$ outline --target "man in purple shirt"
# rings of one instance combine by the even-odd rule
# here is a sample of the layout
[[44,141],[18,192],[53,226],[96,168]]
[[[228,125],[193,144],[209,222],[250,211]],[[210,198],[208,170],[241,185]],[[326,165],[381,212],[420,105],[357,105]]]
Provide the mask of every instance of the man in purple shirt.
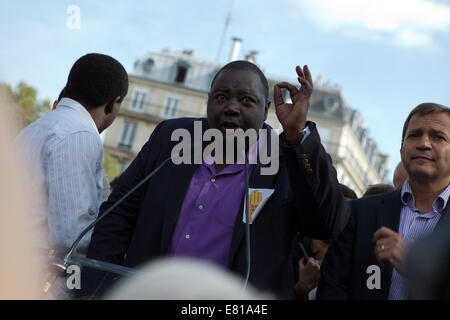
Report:
[[[244,215],[245,166],[234,158],[233,162],[207,161],[195,164],[168,162],[143,186],[121,203],[96,225],[87,257],[130,267],[134,267],[155,258],[165,256],[188,256],[204,260],[245,276],[248,269],[247,254],[250,254],[250,267],[249,282],[259,289],[269,291],[282,298],[293,298],[296,279],[291,254],[291,245],[295,233],[299,231],[312,238],[327,239],[337,236],[347,223],[348,211],[336,177],[336,172],[321,144],[315,123],[307,121],[308,104],[313,88],[311,75],[307,66],[303,68],[297,67],[298,80],[301,85],[300,90],[288,83],[278,83],[274,89],[274,101],[277,115],[284,132],[273,142],[257,140],[264,144],[271,155],[278,155],[279,167],[275,174],[265,175],[260,172],[269,165],[252,157],[251,147],[246,149],[250,164],[248,168],[252,218],[250,228],[250,252],[246,247]],[[272,130],[265,122],[270,104],[268,97],[268,83],[264,75],[256,65],[246,61],[235,61],[224,66],[213,78],[207,104],[207,119],[182,118],[165,121],[159,124],[134,161],[122,175],[109,199],[101,206],[100,215],[169,157],[176,144],[170,138],[176,129],[185,129],[189,134],[195,133],[196,120],[202,125],[203,134],[208,129],[218,129],[225,139],[230,130]],[[95,273],[84,273],[83,286],[96,287]],[[284,102],[280,89],[285,89],[290,92],[292,103]],[[208,144],[202,143],[203,151]]]

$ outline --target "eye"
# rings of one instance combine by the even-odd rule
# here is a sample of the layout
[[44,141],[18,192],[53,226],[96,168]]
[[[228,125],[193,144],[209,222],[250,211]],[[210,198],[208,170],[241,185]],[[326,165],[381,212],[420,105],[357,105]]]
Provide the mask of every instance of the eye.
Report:
[[419,136],[422,135],[418,132],[414,132],[409,134],[408,133],[407,138],[421,137]]
[[253,97],[246,96],[243,98],[243,102],[247,104],[251,104],[256,102],[255,99],[251,98]]
[[435,135],[433,138],[440,141],[446,140],[446,138],[444,136],[440,135]]
[[217,94],[216,96],[216,100],[220,102],[222,102],[226,100],[226,96],[222,94]]

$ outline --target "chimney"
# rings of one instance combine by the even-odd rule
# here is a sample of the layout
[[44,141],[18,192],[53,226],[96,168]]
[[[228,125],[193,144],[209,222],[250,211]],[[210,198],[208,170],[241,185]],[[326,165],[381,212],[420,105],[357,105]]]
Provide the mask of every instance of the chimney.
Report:
[[248,55],[246,55],[245,60],[251,62],[251,63],[255,63],[257,51],[250,51]]
[[318,86],[323,86],[323,79],[322,75],[318,75],[314,84]]
[[232,37],[233,43],[232,48],[230,56],[230,62],[237,60],[238,60],[238,57],[241,44],[242,40],[238,38],[234,37],[233,39]]

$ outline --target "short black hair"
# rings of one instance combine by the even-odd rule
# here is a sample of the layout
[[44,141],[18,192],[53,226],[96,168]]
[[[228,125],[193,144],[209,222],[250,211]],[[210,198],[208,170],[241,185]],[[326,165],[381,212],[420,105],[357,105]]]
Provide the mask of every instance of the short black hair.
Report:
[[72,67],[68,77],[64,96],[75,100],[81,104],[87,109],[91,109],[111,102],[116,97],[120,96],[119,102],[122,102],[128,91],[128,76],[126,71],[120,62],[109,56],[102,54],[94,53],[90,53],[79,58]]
[[347,186],[343,184],[339,184],[340,187],[344,197],[351,198],[349,199],[354,200],[358,198],[356,194],[352,189]]
[[363,196],[364,197],[371,195],[379,194],[384,193],[391,192],[395,190],[395,188],[390,184],[377,184],[373,185],[370,185],[367,189]]
[[423,116],[432,113],[437,113],[446,112],[450,117],[450,108],[436,103],[422,103],[413,109],[408,116],[404,124],[402,134],[402,142],[401,144],[403,145],[404,140],[406,133],[407,128],[411,119],[415,114],[419,114]]
[[218,76],[222,71],[231,69],[234,70],[249,70],[255,72],[259,77],[263,86],[265,92],[264,93],[266,100],[268,99],[268,95],[269,87],[267,79],[264,74],[259,68],[258,66],[248,61],[244,60],[238,60],[229,63],[222,67],[215,75],[211,83],[211,89],[215,81]]

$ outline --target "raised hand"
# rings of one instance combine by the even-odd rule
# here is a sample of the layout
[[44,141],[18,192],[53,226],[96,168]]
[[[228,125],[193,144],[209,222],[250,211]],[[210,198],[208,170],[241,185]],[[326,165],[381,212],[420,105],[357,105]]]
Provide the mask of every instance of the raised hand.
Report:
[[[301,85],[300,89],[286,82],[279,83],[274,86],[274,101],[276,109],[276,114],[285,134],[286,143],[294,144],[299,143],[303,137],[299,132],[305,128],[310,97],[313,91],[313,83],[310,71],[306,64],[303,69],[299,66],[296,67],[296,71],[298,75],[298,80]],[[289,91],[292,103],[286,103],[283,98],[281,88],[287,89]]]
[[377,260],[380,265],[384,265],[385,261],[389,261],[397,271],[401,274],[403,274],[403,264],[406,256],[408,252],[408,248],[406,243],[401,235],[390,229],[386,227],[382,227],[376,231],[373,238],[373,242],[375,243],[375,255]]

